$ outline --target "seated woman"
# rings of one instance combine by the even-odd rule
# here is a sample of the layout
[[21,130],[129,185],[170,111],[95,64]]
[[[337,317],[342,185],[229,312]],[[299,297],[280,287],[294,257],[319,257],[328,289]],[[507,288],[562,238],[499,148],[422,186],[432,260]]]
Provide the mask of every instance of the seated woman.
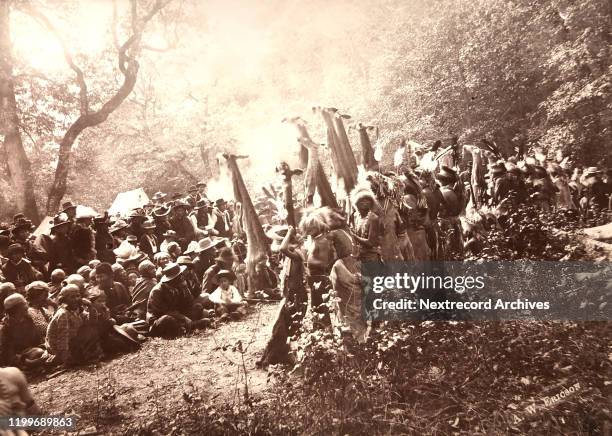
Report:
[[217,279],[219,286],[210,295],[210,301],[215,304],[215,311],[221,316],[220,320],[225,320],[230,318],[230,314],[234,319],[246,314],[246,303],[242,298],[238,290],[233,284],[236,277],[234,273],[228,270],[222,270],[217,273]]

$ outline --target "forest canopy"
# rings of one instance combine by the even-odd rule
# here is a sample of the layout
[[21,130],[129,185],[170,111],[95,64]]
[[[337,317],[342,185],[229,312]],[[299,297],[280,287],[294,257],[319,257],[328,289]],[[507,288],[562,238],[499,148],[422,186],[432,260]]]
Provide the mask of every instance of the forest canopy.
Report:
[[105,210],[118,192],[141,187],[151,193],[181,191],[196,181],[208,179],[210,196],[232,196],[218,174],[216,156],[221,150],[238,150],[250,156],[245,176],[253,188],[272,179],[276,161],[296,159],[298,149],[291,128],[281,119],[299,115],[310,123],[314,141],[324,142],[323,127],[310,112],[313,105],[335,106],[358,122],[376,126],[382,135],[397,134],[423,144],[456,136],[465,144],[486,139],[496,142],[508,156],[518,149],[536,149],[550,156],[563,152],[581,166],[612,164],[612,85],[611,48],[612,11],[610,1],[529,0],[375,0],[352,1],[292,0],[260,2],[255,9],[249,1],[143,0],[34,1],[2,0],[0,26],[2,113],[0,120],[0,219],[23,209],[42,215],[55,213],[62,197]]

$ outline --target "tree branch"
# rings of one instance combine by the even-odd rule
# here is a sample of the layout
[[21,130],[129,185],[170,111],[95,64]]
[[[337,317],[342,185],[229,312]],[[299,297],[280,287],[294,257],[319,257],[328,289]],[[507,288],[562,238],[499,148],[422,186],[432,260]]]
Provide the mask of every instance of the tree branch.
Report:
[[60,33],[46,16],[41,12],[30,2],[26,1],[18,4],[21,11],[29,15],[39,22],[44,27],[57,39],[61,46],[63,51],[64,57],[69,67],[73,70],[76,75],[76,81],[79,87],[80,112],[82,116],[89,113],[89,104],[87,84],[86,85],[84,74],[81,68],[75,64],[72,55]]

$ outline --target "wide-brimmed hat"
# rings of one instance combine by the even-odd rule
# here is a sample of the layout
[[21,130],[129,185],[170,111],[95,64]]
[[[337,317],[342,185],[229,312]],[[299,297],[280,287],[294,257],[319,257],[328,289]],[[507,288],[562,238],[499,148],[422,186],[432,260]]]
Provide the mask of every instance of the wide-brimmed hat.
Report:
[[198,191],[198,187],[195,185],[193,185],[188,188],[188,193],[196,192]]
[[152,212],[154,217],[166,217],[170,212],[170,208],[163,206],[158,206],[160,207],[156,207]]
[[175,279],[187,269],[187,267],[183,265],[180,265],[176,263],[169,263],[163,268],[162,273],[162,277],[160,281],[162,283],[168,282]]
[[161,200],[165,198],[166,198],[167,194],[166,194],[162,192],[158,191],[159,192],[154,193],[151,199],[155,201]]
[[218,207],[227,204],[227,202],[222,198],[220,198],[215,201],[215,206]]
[[65,212],[66,210],[74,208],[75,210],[77,207],[78,206],[71,201],[67,201],[62,204],[62,212]]
[[192,259],[188,256],[182,255],[177,258],[177,262],[176,263],[180,265],[193,265],[193,263]]
[[172,206],[172,210],[174,210],[181,207],[186,209],[186,210],[190,208],[191,207],[188,203],[181,200],[176,200]]
[[196,210],[205,209],[209,207],[209,202],[205,199],[201,199],[197,201],[195,207],[194,205],[194,210]]
[[143,209],[141,208],[136,208],[131,211],[130,212],[128,217],[131,218],[146,218],[146,215]]
[[31,230],[32,228],[32,223],[31,221],[24,218],[18,218],[17,221],[16,221],[12,224],[11,229],[12,232],[16,232],[20,230]]
[[71,222],[68,217],[65,213],[60,213],[53,218],[53,223],[52,221],[51,229],[53,229],[57,228],[61,226],[70,224]]
[[200,253],[213,248],[223,242],[223,239],[216,239],[214,240],[211,238],[209,236],[198,241],[197,245],[198,245],[196,250],[195,251],[196,253]]
[[109,229],[109,233],[113,233],[126,228],[130,226],[123,220],[117,220]]
[[147,220],[142,224],[142,228],[146,230],[147,229],[155,229],[156,227],[156,223],[151,220]]
[[231,281],[234,281],[236,278],[236,276],[234,272],[227,270],[220,270],[216,275],[217,279],[226,278],[227,278]]
[[457,173],[456,171],[446,166],[442,166],[439,173],[437,174],[436,174],[435,178],[441,181],[447,182],[448,181],[452,182],[456,182],[458,178]]
[[140,343],[145,341],[144,336],[140,335],[130,324],[124,324],[120,326],[116,325],[113,325],[113,331],[127,340],[136,345],[140,345]]
[[190,241],[187,247],[183,253],[183,254],[187,255],[188,254],[195,254],[198,247],[198,242],[196,241]]
[[19,220],[26,219],[26,217],[24,213],[18,213],[14,215],[13,219],[13,223],[15,223],[19,221]]
[[169,230],[164,233],[163,232],[163,237],[166,238],[177,238],[178,236],[176,232],[172,230]]
[[584,170],[583,177],[586,178],[595,176],[599,176],[603,175],[603,171],[602,171],[596,167],[592,166],[593,167],[589,167]]
[[195,185],[195,186],[199,188],[204,187],[208,186],[207,185],[206,182],[202,181],[201,181],[199,182]]

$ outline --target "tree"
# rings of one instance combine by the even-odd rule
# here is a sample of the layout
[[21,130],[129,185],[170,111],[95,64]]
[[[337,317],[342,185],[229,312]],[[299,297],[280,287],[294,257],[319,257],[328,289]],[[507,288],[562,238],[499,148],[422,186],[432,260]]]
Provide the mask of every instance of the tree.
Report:
[[24,213],[37,223],[39,219],[39,214],[34,192],[30,161],[27,156],[22,142],[14,82],[13,71],[12,47],[10,37],[10,0],[0,0],[0,134],[4,136],[2,143],[2,155],[6,163],[13,190],[15,194],[17,209]]
[[68,47],[60,33],[47,17],[30,2],[21,3],[21,9],[39,21],[61,44],[66,62],[74,73],[76,83],[79,89],[79,116],[70,126],[63,136],[59,144],[58,159],[53,181],[48,194],[46,209],[48,215],[56,212],[65,193],[70,166],[70,159],[74,143],[80,134],[86,129],[103,123],[125,100],[133,90],[137,80],[139,68],[138,59],[143,48],[142,37],[147,25],[171,0],[155,0],[144,15],[139,14],[139,2],[135,0],[130,0],[130,28],[129,35],[123,43],[119,43],[118,31],[117,8],[116,2],[113,2],[114,12],[113,32],[117,58],[118,68],[123,78],[119,88],[96,110],[91,108],[89,89],[83,69],[76,63]]

